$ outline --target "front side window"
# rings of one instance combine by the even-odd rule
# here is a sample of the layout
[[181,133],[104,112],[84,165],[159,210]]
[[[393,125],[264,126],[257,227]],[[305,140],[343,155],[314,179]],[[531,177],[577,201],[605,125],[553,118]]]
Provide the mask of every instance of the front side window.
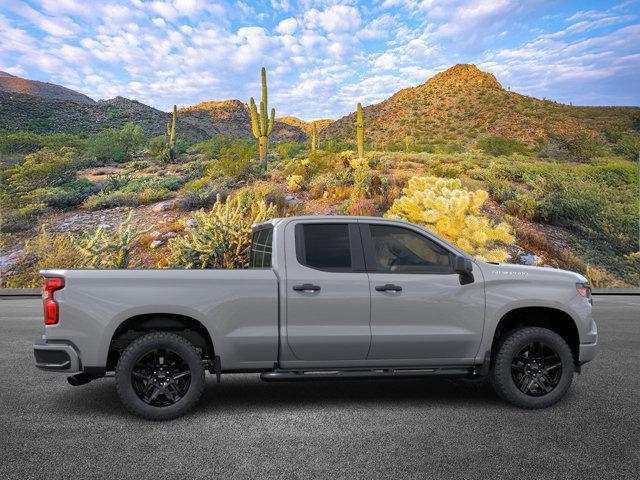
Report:
[[252,239],[250,261],[250,268],[270,268],[272,265],[272,247],[273,227],[269,228],[264,228],[253,232]]
[[297,256],[300,264],[313,268],[329,271],[350,271],[353,266],[350,229],[348,224],[317,224],[313,223],[300,225],[297,234]]
[[451,258],[449,252],[431,240],[415,232],[405,228],[383,225],[370,225],[374,263],[374,270],[378,272],[395,273],[451,273]]

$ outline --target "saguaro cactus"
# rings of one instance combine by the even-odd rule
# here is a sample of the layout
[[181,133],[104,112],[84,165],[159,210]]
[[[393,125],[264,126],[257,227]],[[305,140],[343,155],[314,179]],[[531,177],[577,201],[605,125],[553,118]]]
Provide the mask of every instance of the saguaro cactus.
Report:
[[355,122],[357,138],[358,156],[360,160],[364,159],[364,139],[363,122],[362,107],[360,102],[357,105],[356,122]]
[[311,137],[310,142],[311,140],[310,148],[311,152],[315,152],[317,148],[317,134],[316,123],[312,121],[311,132]]
[[262,90],[262,99],[260,103],[260,110],[259,114],[253,97],[250,98],[250,111],[253,136],[259,141],[259,151],[260,161],[264,163],[265,167],[267,166],[267,145],[268,139],[271,134],[273,127],[275,115],[275,109],[272,107],[269,119],[267,116],[268,105],[267,104],[267,94],[266,71],[263,66],[261,70]]
[[177,108],[175,104],[173,107],[172,120],[166,124],[166,139],[167,143],[166,147],[167,151],[167,158],[171,161],[175,160],[177,155],[176,142],[176,134],[175,134],[177,115]]

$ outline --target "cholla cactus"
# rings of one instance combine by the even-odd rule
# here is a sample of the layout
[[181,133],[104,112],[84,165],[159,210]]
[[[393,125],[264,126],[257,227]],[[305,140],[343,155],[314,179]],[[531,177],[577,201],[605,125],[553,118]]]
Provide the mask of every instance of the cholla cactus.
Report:
[[488,192],[481,190],[471,192],[463,188],[460,179],[446,179],[428,176],[429,177],[414,177],[409,180],[407,187],[403,189],[403,196],[395,201],[387,213],[387,217],[407,220],[425,226],[462,249],[482,260],[502,262],[508,258],[507,252],[495,247],[495,243],[512,244],[514,240],[510,226],[505,223],[496,224],[480,214],[479,209],[488,197]]
[[136,268],[140,264],[131,260],[131,254],[138,244],[143,234],[149,231],[149,229],[143,230],[134,229],[130,224],[133,213],[132,210],[125,220],[118,227],[115,231],[107,230],[104,224],[94,230],[72,240],[83,258],[83,265],[94,268],[119,269]]
[[290,175],[287,179],[287,186],[290,191],[295,192],[303,189],[304,185],[304,177],[301,175]]
[[168,262],[170,267],[179,268],[245,268],[248,264],[252,229],[252,225],[266,220],[276,215],[276,207],[263,201],[247,205],[242,202],[236,197],[230,197],[224,204],[218,194],[217,200],[210,211],[200,210],[194,213],[195,226],[189,227],[185,221],[186,236],[172,238],[168,244],[171,254]]
[[266,70],[263,66],[261,70],[262,92],[262,98],[259,106],[260,110],[258,111],[253,97],[250,98],[250,112],[253,136],[259,141],[259,153],[260,161],[267,167],[267,145],[268,139],[271,134],[273,128],[275,115],[275,110],[273,107],[268,118],[267,113],[268,109],[267,98]]

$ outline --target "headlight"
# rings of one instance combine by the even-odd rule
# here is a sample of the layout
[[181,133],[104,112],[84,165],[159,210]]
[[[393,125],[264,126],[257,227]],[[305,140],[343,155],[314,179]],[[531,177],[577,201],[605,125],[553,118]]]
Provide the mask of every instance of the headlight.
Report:
[[578,282],[580,283],[576,283],[576,288],[577,292],[581,297],[585,298],[590,302],[588,303],[592,303],[592,293],[590,285],[586,282]]

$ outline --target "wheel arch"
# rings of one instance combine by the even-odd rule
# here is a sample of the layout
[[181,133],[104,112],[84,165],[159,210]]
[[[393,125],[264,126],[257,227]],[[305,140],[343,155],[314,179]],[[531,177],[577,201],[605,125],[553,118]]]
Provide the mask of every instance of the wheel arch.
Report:
[[501,338],[509,332],[515,329],[523,327],[537,327],[546,328],[553,331],[562,337],[566,341],[570,348],[574,358],[574,363],[578,365],[580,344],[579,333],[576,322],[570,314],[558,308],[542,306],[528,306],[515,308],[503,314],[498,323],[495,329],[491,345],[491,355],[492,363]]
[[163,313],[146,313],[132,316],[122,321],[115,330],[110,338],[106,369],[110,370],[115,367],[122,351],[135,339],[147,333],[154,331],[166,331],[176,333],[192,343],[196,347],[202,349],[204,355],[213,357],[215,350],[212,338],[208,330],[200,321],[187,315]]

